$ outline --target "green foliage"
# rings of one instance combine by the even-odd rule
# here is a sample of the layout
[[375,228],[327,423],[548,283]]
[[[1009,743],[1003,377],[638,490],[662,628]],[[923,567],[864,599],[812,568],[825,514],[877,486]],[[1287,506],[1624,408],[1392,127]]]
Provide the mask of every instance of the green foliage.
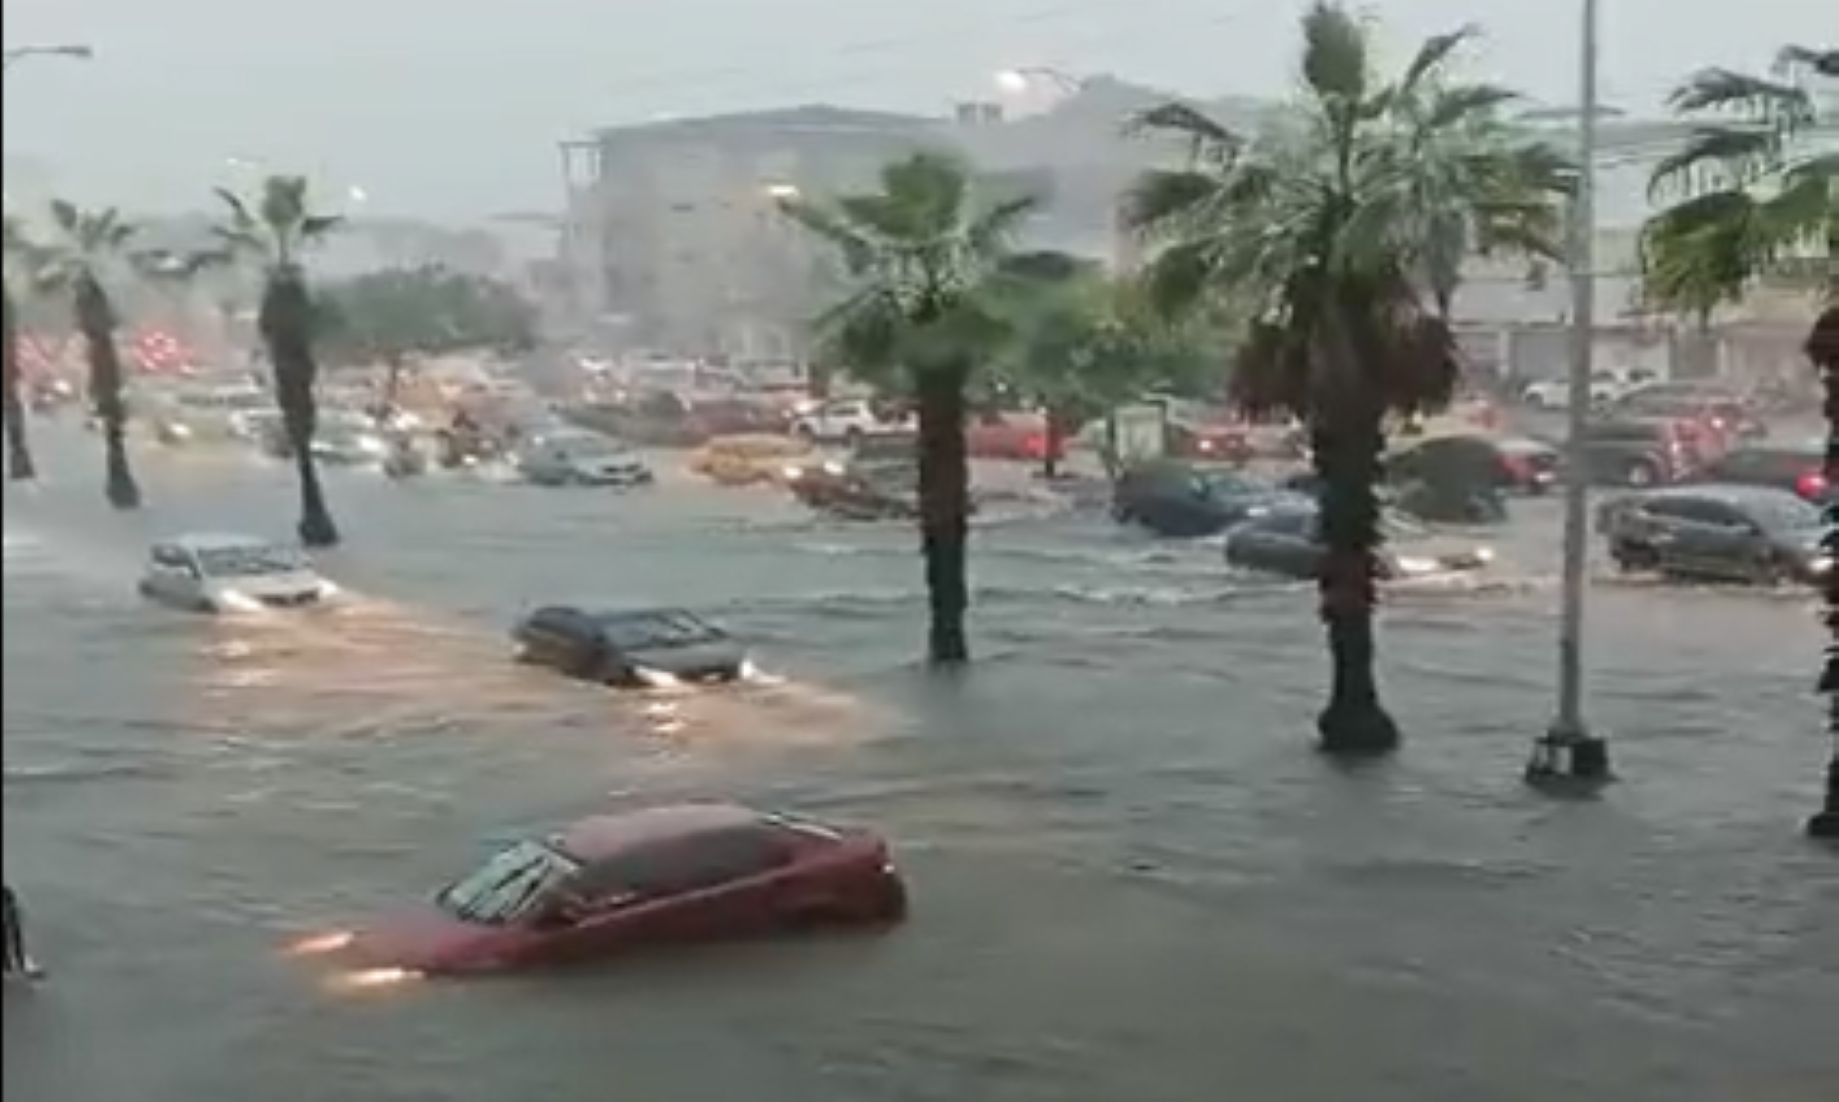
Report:
[[211,228],[218,247],[203,258],[207,262],[233,262],[251,265],[267,272],[298,269],[306,254],[338,231],[345,221],[342,216],[318,213],[312,207],[309,181],[303,176],[277,175],[266,178],[253,202],[228,189],[219,188],[215,193],[225,208],[226,218]]
[[793,198],[781,203],[785,214],[835,250],[844,265],[849,293],[815,322],[822,360],[844,366],[853,376],[889,391],[905,391],[914,377],[936,369],[965,370],[989,364],[1016,335],[1004,304],[1032,281],[1068,278],[1077,262],[1058,253],[1023,253],[1013,247],[1016,234],[1038,203],[1031,195],[989,200],[975,192],[972,173],[961,160],[939,153],[920,153],[884,166],[878,191],[843,195],[820,203]]
[[332,356],[355,362],[376,361],[393,362],[415,354],[434,355],[471,349],[526,350],[536,342],[537,309],[507,283],[434,266],[373,272],[323,286],[319,296],[321,339]]
[[1372,69],[1368,27],[1339,4],[1316,3],[1303,17],[1303,94],[1296,110],[1256,135],[1241,136],[1183,105],[1166,105],[1140,116],[1137,126],[1182,137],[1194,153],[1187,168],[1147,173],[1127,198],[1126,214],[1157,249],[1145,274],[1148,297],[1163,313],[1179,317],[1235,297],[1251,305],[1254,319],[1241,346],[1232,381],[1241,401],[1252,408],[1282,408],[1314,421],[1343,409],[1374,417],[1385,407],[1411,412],[1447,401],[1457,369],[1445,317],[1465,257],[1478,252],[1554,256],[1559,201],[1567,186],[1565,161],[1546,147],[1524,142],[1500,117],[1513,94],[1491,86],[1460,83],[1449,72],[1456,53],[1474,34],[1467,29],[1428,39],[1399,76],[1383,81]]
[[1656,199],[1671,202],[1643,227],[1642,250],[1646,297],[1656,306],[1704,315],[1723,301],[1738,301],[1755,279],[1780,277],[1823,289],[1829,299],[1839,298],[1839,155],[1817,147],[1812,132],[1833,122],[1823,111],[1819,88],[1839,82],[1839,51],[1791,47],[1782,52],[1775,75],[1764,77],[1711,68],[1693,75],[1671,98],[1675,110],[1698,123],[1685,145],[1655,168],[1649,190]]
[[1197,395],[1216,392],[1226,376],[1226,348],[1220,333],[1197,318],[1170,319],[1157,314],[1135,282],[1114,280],[1093,265],[1067,281],[1037,284],[1011,305],[1015,339],[998,362],[997,373],[1005,386],[1038,400],[1069,424],[1108,413],[1154,389]]

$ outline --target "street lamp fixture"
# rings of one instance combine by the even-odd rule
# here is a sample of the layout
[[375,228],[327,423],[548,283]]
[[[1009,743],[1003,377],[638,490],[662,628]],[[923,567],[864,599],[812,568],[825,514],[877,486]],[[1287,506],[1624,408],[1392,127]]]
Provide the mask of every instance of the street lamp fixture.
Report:
[[994,74],[994,81],[999,90],[1007,94],[1021,95],[1047,84],[1066,93],[1076,93],[1083,89],[1087,80],[1063,70],[1048,66],[1027,66],[1003,69]]
[[17,63],[30,57],[55,57],[76,60],[91,60],[94,56],[93,48],[84,44],[55,44],[51,45],[33,45],[6,49],[3,55],[3,71],[9,71]]
[[1576,178],[1569,205],[1567,262],[1571,292],[1568,434],[1565,478],[1557,714],[1547,731],[1536,742],[1524,774],[1534,786],[1593,787],[1613,779],[1607,742],[1592,735],[1583,718],[1583,639],[1587,557],[1588,497],[1587,462],[1583,452],[1591,406],[1590,391],[1594,357],[1596,280],[1595,265],[1595,195],[1600,95],[1599,84],[1600,0],[1582,0]]

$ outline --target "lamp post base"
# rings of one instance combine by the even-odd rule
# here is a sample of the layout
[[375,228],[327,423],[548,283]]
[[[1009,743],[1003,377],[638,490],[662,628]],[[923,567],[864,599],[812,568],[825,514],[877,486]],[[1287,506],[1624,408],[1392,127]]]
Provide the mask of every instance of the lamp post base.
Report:
[[1568,791],[1589,790],[1615,780],[1607,740],[1592,736],[1582,725],[1556,724],[1535,742],[1524,773],[1525,782],[1533,787]]

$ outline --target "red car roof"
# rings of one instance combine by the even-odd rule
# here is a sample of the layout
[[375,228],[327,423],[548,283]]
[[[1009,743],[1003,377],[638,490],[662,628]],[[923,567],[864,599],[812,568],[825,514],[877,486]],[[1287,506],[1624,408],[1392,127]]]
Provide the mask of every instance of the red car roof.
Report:
[[761,814],[738,804],[689,804],[649,808],[625,813],[585,818],[568,827],[557,839],[557,846],[571,857],[584,862],[602,859],[635,847],[760,822]]

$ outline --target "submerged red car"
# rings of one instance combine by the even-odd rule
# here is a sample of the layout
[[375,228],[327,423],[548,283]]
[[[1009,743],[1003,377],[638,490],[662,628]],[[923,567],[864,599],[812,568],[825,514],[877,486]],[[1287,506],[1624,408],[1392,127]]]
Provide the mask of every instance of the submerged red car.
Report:
[[879,926],[899,922],[907,912],[907,893],[884,840],[872,834],[732,805],[679,805],[583,819],[554,836],[518,841],[439,893],[428,904],[361,929],[308,939],[295,947],[297,952],[335,954],[358,970],[345,976],[356,986],[431,975],[455,975],[574,965],[652,946],[732,939],[834,926]]

